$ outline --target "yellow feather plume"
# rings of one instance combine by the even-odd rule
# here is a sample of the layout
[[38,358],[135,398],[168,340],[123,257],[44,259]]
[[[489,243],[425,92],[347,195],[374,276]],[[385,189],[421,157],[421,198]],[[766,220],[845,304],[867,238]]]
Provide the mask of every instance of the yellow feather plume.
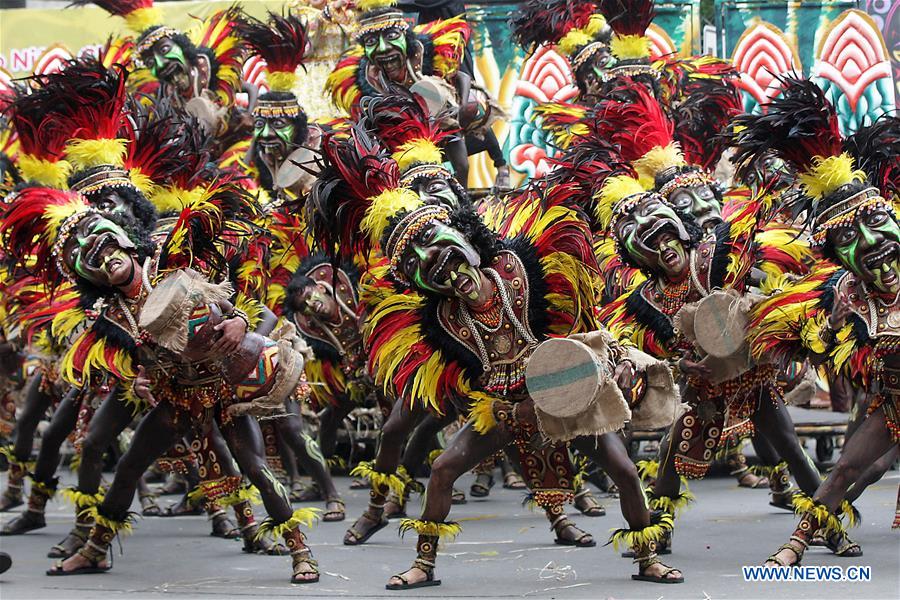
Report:
[[643,460],[636,463],[638,473],[641,479],[645,481],[649,479],[656,479],[658,475],[659,462],[655,460]]
[[276,523],[269,517],[260,524],[254,539],[258,540],[267,535],[274,539],[275,538],[283,537],[288,532],[302,525],[308,528],[313,526],[313,524],[318,518],[319,509],[315,508],[302,508],[294,511],[291,517],[286,521],[282,523]]
[[795,513],[799,516],[809,515],[815,520],[826,536],[831,534],[844,532],[844,528],[839,518],[835,515],[823,504],[814,500],[805,494],[799,493],[794,496],[792,502]]
[[607,229],[612,221],[614,207],[619,201],[630,196],[645,192],[647,188],[641,185],[640,181],[632,177],[623,175],[621,176],[610,177],[603,186],[600,192],[595,198],[596,202],[595,207],[595,215],[599,223],[603,229]]
[[401,173],[405,172],[412,166],[416,164],[426,163],[431,164],[441,164],[443,161],[441,150],[431,141],[427,139],[413,139],[399,146],[396,151],[392,154],[392,158],[397,162]]
[[388,490],[392,491],[398,495],[402,496],[405,489],[405,483],[397,474],[393,473],[388,474],[379,472],[374,469],[374,462],[370,461],[362,461],[350,473],[350,477],[360,477],[369,480],[373,489]]
[[593,37],[600,33],[603,29],[607,27],[607,21],[603,14],[592,14],[587,24],[583,29],[588,35]]
[[267,81],[272,92],[291,92],[297,81],[297,76],[295,72],[289,71],[276,71],[267,73]]
[[61,496],[78,508],[84,509],[101,504],[105,498],[105,494],[101,491],[93,494],[88,494],[80,491],[76,488],[65,488],[59,492]]
[[55,162],[41,159],[29,154],[20,153],[17,158],[16,163],[22,176],[25,181],[32,181],[42,186],[60,189],[65,189],[68,176],[71,170],[71,166],[66,160],[60,160]]
[[674,142],[664,147],[658,146],[652,149],[640,158],[634,161],[633,165],[637,173],[642,184],[648,189],[652,189],[655,183],[655,177],[658,172],[666,168],[674,166],[685,166],[686,162],[677,143]]
[[164,22],[161,10],[157,7],[151,6],[149,7],[139,8],[131,12],[124,16],[127,27],[136,33],[140,33],[154,25],[158,25]]
[[854,170],[854,163],[852,157],[845,153],[838,156],[822,157],[814,157],[814,167],[799,175],[799,180],[808,195],[815,198],[821,198],[831,193],[841,186],[856,181],[865,181],[866,175],[862,170]]
[[640,548],[645,547],[651,542],[659,542],[665,535],[673,530],[674,524],[674,520],[670,514],[664,514],[659,520],[659,522],[637,530],[625,529],[611,530],[611,536],[607,543],[613,545],[617,551],[623,546],[627,548]]
[[99,513],[99,506],[93,506],[82,512],[84,515],[93,519],[96,524],[107,528],[115,534],[127,534],[132,532],[132,520],[131,515],[121,522],[113,519],[108,518]]
[[127,140],[123,139],[75,139],[68,142],[65,149],[66,158],[73,166],[74,170],[80,170],[103,165],[112,165],[122,167],[125,158]]
[[419,206],[421,201],[416,193],[406,188],[401,188],[386,191],[373,198],[361,223],[361,230],[369,235],[370,240],[373,245],[377,245],[388,224],[390,218],[402,210],[410,210]]
[[473,397],[473,401],[469,404],[469,420],[472,424],[476,432],[483,435],[492,429],[497,425],[493,410],[493,405],[496,399],[488,395],[479,392],[469,391],[468,396]]
[[661,510],[672,515],[679,515],[690,503],[694,501],[695,497],[689,490],[685,489],[676,496],[672,497],[666,496],[654,497],[649,500],[649,508],[652,510]]
[[579,49],[590,43],[592,40],[591,36],[581,29],[573,29],[560,39],[557,46],[561,53],[567,56],[571,56],[576,53]]
[[366,12],[382,8],[393,7],[397,5],[397,0],[360,0],[356,2],[356,9],[361,12]]
[[650,58],[650,40],[645,36],[629,35],[623,36],[613,36],[610,45],[610,51],[618,60]]

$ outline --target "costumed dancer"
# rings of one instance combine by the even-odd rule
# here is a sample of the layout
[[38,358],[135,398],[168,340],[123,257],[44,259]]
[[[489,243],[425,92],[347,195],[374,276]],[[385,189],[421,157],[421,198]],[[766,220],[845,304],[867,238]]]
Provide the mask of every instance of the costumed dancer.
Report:
[[809,80],[786,79],[782,94],[768,105],[764,116],[742,116],[735,121],[737,160],[742,166],[770,151],[797,170],[802,195],[792,197],[793,214],[805,213],[821,258],[806,277],[756,307],[749,331],[753,356],[793,361],[798,353],[808,355],[814,364],[827,363],[872,397],[868,416],[847,440],[840,458],[824,483],[812,494],[797,497],[794,506],[801,519],[789,540],[766,563],[784,565],[799,564],[814,535],[823,534],[829,548],[840,556],[860,556],[859,546],[848,539],[842,518],[852,527],[860,518],[848,499],[859,495],[866,470],[886,453],[895,452],[900,441],[900,351],[900,238],[898,194],[900,181],[896,158],[900,149],[900,119],[886,116],[842,141],[836,112],[819,87]]

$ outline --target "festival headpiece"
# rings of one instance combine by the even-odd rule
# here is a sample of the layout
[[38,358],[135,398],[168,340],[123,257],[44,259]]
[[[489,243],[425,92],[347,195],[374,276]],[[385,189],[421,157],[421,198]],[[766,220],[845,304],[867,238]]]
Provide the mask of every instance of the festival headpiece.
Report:
[[360,0],[355,4],[359,13],[357,18],[358,26],[355,32],[356,40],[369,33],[378,32],[390,28],[398,28],[405,31],[409,28],[401,10],[397,8],[398,0]]
[[887,196],[895,192],[900,171],[896,166],[898,146],[896,121],[887,121],[859,137],[854,137],[846,149],[842,141],[837,114],[822,89],[810,80],[785,78],[781,95],[767,105],[765,114],[740,116],[734,120],[734,144],[737,148],[734,160],[740,172],[747,169],[753,161],[771,152],[798,170],[802,196],[793,200],[793,213],[807,212],[812,224],[814,245],[823,245],[830,229],[851,223],[858,211],[879,207],[895,212],[893,205],[873,183],[883,186]]
[[651,42],[646,32],[656,14],[653,0],[599,0],[598,6],[614,33],[610,45],[611,54],[615,57],[616,63],[609,71],[614,75],[626,75],[649,74],[657,78],[660,74],[650,64]]
[[310,194],[309,207],[314,234],[326,252],[347,259],[358,253],[367,253],[377,246],[393,215],[420,205],[422,200],[413,191],[399,185],[400,174],[397,164],[358,123],[346,134],[326,136],[323,145],[323,152],[326,163]]
[[611,31],[603,15],[598,13],[595,3],[581,0],[527,0],[516,11],[510,21],[516,41],[528,51],[532,51],[541,44],[555,44],[557,48],[569,61],[572,68],[576,69],[587,60],[598,50],[609,47]]
[[125,106],[127,95],[126,87],[127,73],[119,64],[108,68],[95,59],[74,59],[68,63],[62,71],[44,76],[41,90],[47,111],[43,125],[68,132],[64,155],[72,168],[69,183],[70,189],[87,194],[109,187],[134,187],[123,167],[128,140],[121,136],[127,127]]
[[430,119],[425,101],[420,97],[399,86],[393,86],[388,94],[363,98],[361,105],[362,123],[367,130],[372,132],[391,154],[399,169],[400,175],[399,185],[405,187],[422,177],[438,177],[448,180],[455,180],[451,172],[445,168],[440,143],[450,136]]
[[16,134],[19,146],[16,164],[24,181],[43,186],[64,189],[71,165],[63,159],[63,152],[71,130],[65,125],[48,117],[49,96],[41,91],[40,79],[35,78],[30,92],[23,88],[6,107],[3,114]]
[[83,217],[96,212],[79,193],[51,188],[32,186],[15,192],[9,200],[0,226],[5,246],[13,258],[22,268],[35,273],[50,287],[60,284],[65,279],[71,281],[75,279],[60,258],[63,244],[69,233]]
[[237,24],[238,33],[255,54],[265,60],[268,85],[271,93],[261,95],[253,110],[254,116],[283,116],[292,118],[297,116],[303,111],[293,91],[297,79],[296,72],[297,68],[302,66],[309,42],[306,24],[300,17],[290,14],[283,16],[269,11],[267,22],[250,17],[244,17]]
[[[139,34],[157,27],[161,29],[169,29],[171,34],[177,34],[177,30],[162,27],[163,18],[160,9],[154,6],[153,0],[72,0],[71,4],[75,6],[96,5],[112,15],[123,18],[127,27],[135,33]],[[149,47],[163,35],[160,35],[146,47]],[[141,49],[137,49],[139,54]]]

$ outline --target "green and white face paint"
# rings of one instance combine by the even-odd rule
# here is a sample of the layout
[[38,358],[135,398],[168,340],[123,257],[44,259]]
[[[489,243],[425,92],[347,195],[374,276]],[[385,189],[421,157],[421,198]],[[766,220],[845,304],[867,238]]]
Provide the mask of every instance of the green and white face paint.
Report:
[[272,166],[280,165],[288,156],[294,145],[294,137],[296,130],[293,119],[286,116],[256,116],[254,120],[254,141],[266,161]]
[[688,267],[688,250],[690,238],[684,225],[673,209],[656,194],[647,194],[630,211],[617,220],[614,233],[618,241],[632,259],[645,269],[669,279],[681,279]]
[[832,245],[841,264],[858,277],[870,288],[886,294],[897,294],[900,290],[900,228],[895,215],[883,206],[877,206],[867,209],[863,208],[857,211],[852,222],[846,226],[834,228],[828,231],[827,239]]
[[710,231],[723,221],[720,203],[712,189],[707,185],[696,185],[698,186],[682,187],[676,188],[669,193],[668,200],[671,205],[677,209],[690,214],[694,217],[699,227],[705,232]]
[[368,33],[361,37],[360,42],[369,61],[380,69],[389,80],[399,83],[404,83],[407,76],[407,58],[408,50],[405,32],[400,27],[390,27],[385,29]]
[[82,218],[70,232],[69,237],[64,243],[61,257],[69,271],[95,285],[111,287],[124,287],[133,283],[137,268],[135,252],[135,245],[121,227],[112,221],[98,214],[91,214]]
[[184,51],[179,44],[169,37],[162,37],[154,43],[152,47],[142,55],[141,59],[155,77],[162,82],[172,86],[183,92],[187,91],[190,87],[190,69]]
[[457,207],[460,203],[460,199],[457,195],[454,189],[445,178],[436,176],[432,177],[422,177],[415,180],[410,187],[417,193],[424,204],[440,204],[450,207]]
[[481,257],[461,232],[437,220],[431,220],[407,246],[401,259],[400,266],[406,278],[417,288],[450,297],[457,297],[464,300],[474,300],[478,297],[482,281],[480,271]]

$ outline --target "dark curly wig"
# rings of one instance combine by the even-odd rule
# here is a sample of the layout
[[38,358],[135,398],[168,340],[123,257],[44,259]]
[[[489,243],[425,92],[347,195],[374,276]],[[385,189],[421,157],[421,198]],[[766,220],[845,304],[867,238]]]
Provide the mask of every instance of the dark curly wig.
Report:
[[[112,188],[102,188],[98,190],[82,194],[91,205],[99,204],[107,193],[116,192],[129,206],[137,222],[146,229],[154,229],[158,215],[155,208],[142,192],[133,187],[123,186]],[[88,169],[72,174],[68,179],[68,184],[70,188],[89,176],[106,168],[101,166]]]

